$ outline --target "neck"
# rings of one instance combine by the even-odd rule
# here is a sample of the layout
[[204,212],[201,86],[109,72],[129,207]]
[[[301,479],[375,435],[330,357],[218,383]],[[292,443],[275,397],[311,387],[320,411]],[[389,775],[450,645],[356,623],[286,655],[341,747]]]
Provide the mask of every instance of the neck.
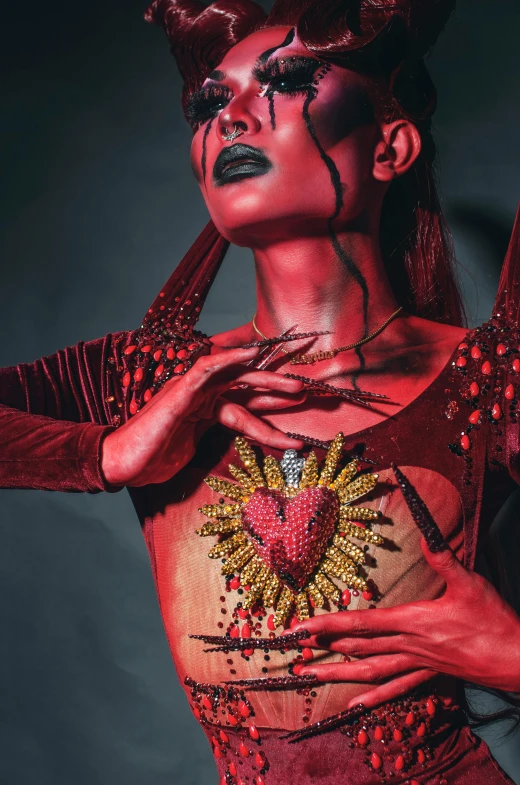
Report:
[[257,282],[257,312],[256,323],[260,331],[270,337],[280,334],[296,324],[298,332],[327,331],[331,334],[319,337],[313,342],[312,350],[326,350],[356,342],[379,327],[398,307],[386,275],[377,238],[369,234],[347,232],[337,234],[338,243],[332,243],[328,237],[290,239],[254,250]]

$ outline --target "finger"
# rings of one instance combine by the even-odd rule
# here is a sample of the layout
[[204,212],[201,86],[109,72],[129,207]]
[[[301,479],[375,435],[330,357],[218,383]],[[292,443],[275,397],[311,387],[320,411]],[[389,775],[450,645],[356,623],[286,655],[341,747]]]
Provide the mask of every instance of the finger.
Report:
[[448,547],[434,554],[429,548],[423,536],[420,542],[422,552],[427,562],[438,574],[442,576],[448,585],[458,584],[471,576],[471,572],[466,569],[458,559],[452,549]]
[[295,407],[304,403],[307,397],[307,393],[305,390],[298,393],[275,392],[265,393],[246,390],[241,391],[237,390],[232,390],[224,394],[225,398],[246,408],[250,411],[272,411]]
[[436,676],[438,672],[428,669],[421,669],[393,679],[383,685],[378,686],[359,695],[350,701],[347,707],[349,709],[354,707],[361,703],[369,709],[373,708],[381,704],[394,699],[405,694],[416,687]]
[[247,384],[251,387],[268,390],[274,390],[287,393],[301,393],[305,387],[300,380],[290,379],[283,375],[272,371],[264,370],[248,370],[236,369],[242,372],[237,374],[233,380],[230,379],[230,384]]
[[264,445],[279,449],[302,449],[304,445],[302,441],[288,437],[282,432],[250,413],[244,408],[236,404],[228,402],[223,399],[219,399],[216,404],[215,411],[216,418],[220,423],[233,430],[243,434],[247,437]]
[[405,652],[423,656],[425,651],[416,637],[408,634],[396,634],[376,637],[344,637],[332,639],[320,636],[312,637],[305,641],[305,646],[323,651],[329,651],[357,657],[379,654],[400,654]]
[[424,610],[421,603],[408,603],[387,608],[343,611],[339,611],[320,615],[295,625],[290,631],[306,630],[313,636],[324,636],[351,635],[358,636],[385,633],[414,632],[417,628]]
[[410,654],[394,654],[373,656],[356,662],[328,663],[306,666],[300,669],[299,675],[315,675],[320,682],[359,682],[374,683],[412,670],[416,670],[424,664],[415,656]]

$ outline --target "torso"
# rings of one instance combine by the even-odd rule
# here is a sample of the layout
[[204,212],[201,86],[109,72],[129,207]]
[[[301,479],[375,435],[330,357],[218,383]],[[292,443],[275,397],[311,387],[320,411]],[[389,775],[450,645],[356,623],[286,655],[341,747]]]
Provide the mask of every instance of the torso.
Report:
[[[347,450],[355,451],[375,462],[381,479],[365,506],[382,511],[384,517],[373,526],[388,542],[383,548],[368,547],[366,573],[381,594],[376,607],[387,607],[419,599],[433,599],[442,593],[445,585],[424,561],[419,546],[420,535],[393,480],[389,464],[395,461],[406,473],[428,505],[450,545],[461,560],[474,559],[474,541],[466,553],[467,533],[473,538],[477,513],[476,499],[481,495],[485,478],[485,447],[475,451],[471,487],[466,487],[462,460],[447,449],[452,430],[467,419],[465,411],[457,414],[452,424],[445,420],[446,392],[453,383],[452,357],[462,335],[454,328],[444,341],[435,341],[436,350],[423,365],[427,372],[421,374],[416,363],[412,371],[417,383],[407,385],[406,376],[389,373],[385,394],[401,390],[400,406],[394,417],[355,410],[349,403],[328,408],[326,399],[312,400],[299,410],[268,416],[281,429],[300,432],[318,439],[331,439],[340,429],[345,433]],[[240,598],[236,591],[226,591],[226,580],[220,573],[220,561],[207,559],[208,550],[217,541],[215,537],[200,538],[194,533],[206,520],[197,510],[204,504],[218,504],[220,496],[203,483],[209,474],[232,480],[227,467],[239,463],[233,444],[233,434],[215,427],[200,443],[196,456],[186,468],[170,482],[131,493],[151,543],[162,614],[179,675],[214,684],[230,679],[285,675],[292,656],[273,652],[267,661],[261,651],[246,659],[239,654],[204,654],[205,643],[188,638],[192,634],[224,635],[233,619],[233,613]],[[303,696],[292,693],[267,694],[257,701],[255,720],[260,727],[293,729],[302,725],[304,715],[315,721],[338,711],[367,685],[348,684],[323,687],[309,706]],[[240,628],[260,624],[261,635],[268,636],[267,613],[261,618],[235,619]],[[360,594],[352,597],[350,608],[368,609],[374,603]],[[375,376],[370,386],[373,392],[384,392]],[[263,453],[281,459],[281,452],[260,448]],[[424,356],[424,349],[417,353],[417,363]],[[325,658],[338,659],[338,655],[326,654]],[[318,458],[323,460],[324,452],[318,451]]]

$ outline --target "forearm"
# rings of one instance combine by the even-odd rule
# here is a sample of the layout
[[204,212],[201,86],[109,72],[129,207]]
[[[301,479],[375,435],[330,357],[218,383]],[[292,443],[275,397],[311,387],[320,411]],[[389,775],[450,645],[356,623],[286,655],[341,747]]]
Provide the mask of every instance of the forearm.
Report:
[[101,451],[103,438],[115,429],[111,426],[101,426],[88,422],[76,423],[30,414],[5,406],[0,406],[0,488],[32,489],[73,492],[85,492],[116,491],[121,489],[106,482],[101,470]]

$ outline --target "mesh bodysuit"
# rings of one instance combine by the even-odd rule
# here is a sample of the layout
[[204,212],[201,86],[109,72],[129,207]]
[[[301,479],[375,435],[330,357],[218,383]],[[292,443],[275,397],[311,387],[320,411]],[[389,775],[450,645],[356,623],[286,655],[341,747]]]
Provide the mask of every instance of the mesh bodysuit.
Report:
[[[350,683],[252,691],[224,682],[286,675],[289,667],[313,655],[316,661],[342,658],[337,654],[313,652],[301,646],[289,651],[255,649],[207,653],[208,644],[190,635],[274,636],[271,611],[258,603],[247,610],[239,569],[227,576],[221,575],[222,559],[208,560],[208,549],[227,536],[201,538],[195,533],[208,519],[199,512],[201,507],[225,502],[222,495],[203,482],[209,475],[234,483],[228,464],[239,465],[232,432],[217,426],[204,435],[191,462],[168,483],[129,490],[147,542],[163,620],[175,665],[193,711],[208,736],[223,785],[277,785],[397,783],[439,785],[497,784],[511,781],[492,758],[486,744],[472,734],[457,703],[457,680],[440,675],[405,697],[363,715],[352,723],[293,743],[283,733],[305,727],[343,710],[349,700],[368,686]],[[387,607],[420,599],[433,599],[443,594],[444,582],[426,563],[419,548],[420,535],[390,470],[392,461],[398,464],[417,488],[451,547],[467,568],[484,570],[490,524],[518,480],[519,433],[517,392],[520,388],[520,340],[518,325],[520,232],[517,225],[503,271],[493,316],[490,323],[470,332],[431,385],[397,415],[346,438],[344,454],[377,467],[378,483],[361,503],[382,515],[370,527],[385,539],[384,547],[358,542],[365,552],[364,578],[376,587],[377,607]],[[143,391],[160,387],[159,366],[188,369],[197,343],[182,332],[189,315],[175,323],[177,343],[167,356],[170,334],[159,317],[162,311],[177,313],[182,304],[198,302],[190,276],[201,271],[207,286],[211,283],[210,260],[221,256],[222,248],[209,230],[204,233],[152,306],[140,330],[123,332],[68,348],[38,361],[0,370],[1,487],[91,492],[116,491],[102,477],[99,460],[102,439],[143,404]],[[374,592],[351,590],[348,608],[368,609],[374,602]],[[259,459],[268,454],[281,461],[282,453],[253,444]],[[318,464],[322,467],[326,450],[315,448]],[[328,602],[315,614],[334,610]]]

